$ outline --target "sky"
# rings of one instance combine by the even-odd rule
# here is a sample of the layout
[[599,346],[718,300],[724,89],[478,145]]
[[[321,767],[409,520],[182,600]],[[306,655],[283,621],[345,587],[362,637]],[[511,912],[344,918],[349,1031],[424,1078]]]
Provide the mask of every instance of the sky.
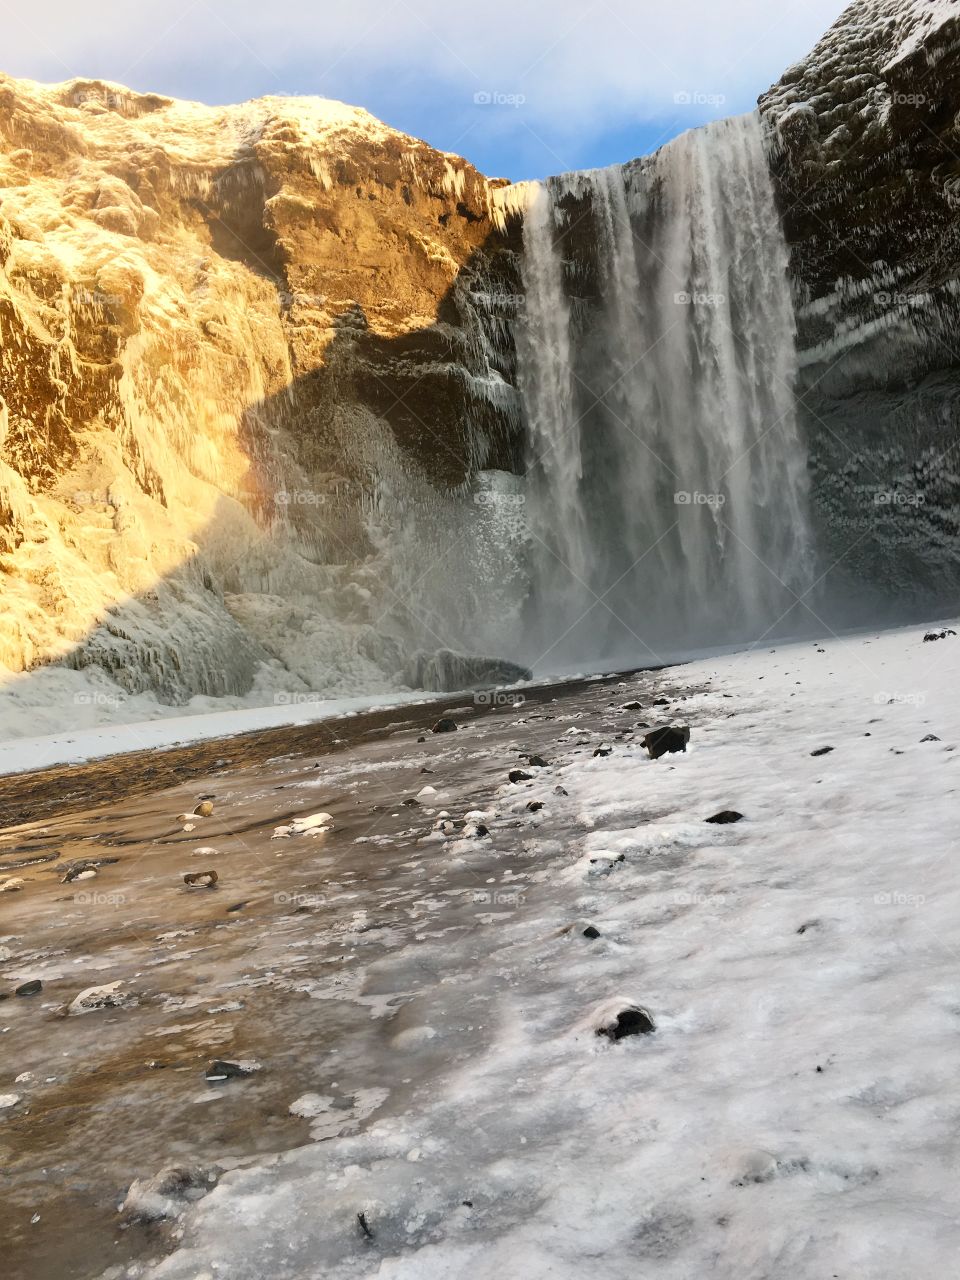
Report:
[[482,172],[515,180],[614,163],[646,153],[687,128],[753,108],[759,94],[809,50],[845,7],[841,0],[507,0],[200,0],[45,0],[33,8],[18,0],[0,0],[0,71],[45,82],[84,77],[108,79],[138,89],[222,105],[269,94],[317,94],[364,107],[391,125],[470,159]]

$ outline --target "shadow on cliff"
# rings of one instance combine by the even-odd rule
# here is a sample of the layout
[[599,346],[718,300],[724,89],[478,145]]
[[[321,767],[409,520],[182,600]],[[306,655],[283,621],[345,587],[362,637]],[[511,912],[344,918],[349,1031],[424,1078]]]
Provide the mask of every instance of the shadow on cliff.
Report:
[[[249,468],[239,491],[218,496],[212,517],[192,539],[197,552],[136,596],[102,600],[97,623],[64,654],[48,656],[0,684],[0,735],[22,733],[32,706],[41,709],[35,733],[116,721],[118,707],[110,692],[79,688],[76,676],[58,682],[56,672],[101,671],[129,697],[151,692],[170,706],[184,705],[193,697],[219,698],[249,694],[262,661],[282,661],[282,648],[271,648],[271,613],[279,600],[288,612],[283,625],[343,618],[353,628],[357,662],[393,675],[416,648],[456,647],[457,636],[445,634],[435,610],[425,632],[417,637],[418,615],[398,599],[372,602],[345,585],[350,564],[360,564],[375,552],[367,527],[378,484],[378,460],[387,454],[401,482],[406,471],[420,493],[463,494],[479,469],[518,473],[522,470],[522,430],[515,387],[515,345],[510,336],[520,300],[518,225],[491,229],[440,299],[433,323],[389,337],[374,331],[359,303],[337,314],[321,365],[296,377],[283,391],[246,408],[237,435]],[[309,310],[276,281],[288,324],[310,324]],[[0,505],[0,539],[16,557],[15,513]],[[316,634],[316,665],[321,668],[330,634],[321,627]],[[234,615],[230,598],[241,596],[248,607]],[[307,689],[312,681],[293,674],[290,685]],[[153,500],[167,505],[160,483]]]

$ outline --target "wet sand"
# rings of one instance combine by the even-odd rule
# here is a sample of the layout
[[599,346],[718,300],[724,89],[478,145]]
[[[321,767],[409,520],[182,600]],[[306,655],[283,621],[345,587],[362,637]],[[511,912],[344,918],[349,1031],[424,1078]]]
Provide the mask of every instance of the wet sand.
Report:
[[[466,857],[449,860],[431,829],[441,808],[456,817],[487,804],[525,753],[592,752],[600,736],[637,732],[637,721],[663,722],[670,709],[649,707],[654,694],[680,699],[682,670],[637,674],[629,690],[648,709],[624,716],[619,676],[528,691],[525,706],[477,706],[460,699],[101,761],[0,780],[0,876],[22,877],[22,891],[0,895],[0,1032],[4,1049],[0,1092],[21,1094],[18,1104],[0,1113],[0,1142],[6,1198],[6,1274],[18,1280],[87,1280],[114,1266],[167,1251],[170,1225],[127,1222],[117,1210],[131,1181],[173,1164],[226,1168],[310,1141],[311,1121],[290,1114],[290,1102],[310,1091],[334,1098],[331,1136],[363,1126],[374,1102],[378,1117],[402,1106],[414,1085],[469,1053],[483,1035],[483,988],[466,997],[445,988],[442,937],[476,935],[476,965],[483,962],[483,919],[499,909],[486,888],[507,857],[518,864],[517,884],[535,869],[536,838],[563,836],[542,819],[533,832],[522,818],[497,823]],[[397,1079],[388,1044],[416,1023],[426,1001],[438,1044],[404,1056],[404,1076]],[[77,1016],[64,1013],[81,989],[118,980],[125,1004]],[[209,1085],[204,1072],[214,1058],[257,1060],[263,1068],[247,1078]],[[275,828],[322,810],[334,817],[330,834],[273,838]],[[61,883],[66,866],[79,859],[105,859],[94,878]],[[177,815],[191,813],[202,797],[211,797],[215,813],[185,830]],[[213,869],[219,874],[215,888],[188,888],[183,874]],[[462,725],[456,734],[432,735],[428,727],[445,713]],[[18,998],[13,989],[39,977],[43,992]],[[440,792],[409,804],[426,784]]]

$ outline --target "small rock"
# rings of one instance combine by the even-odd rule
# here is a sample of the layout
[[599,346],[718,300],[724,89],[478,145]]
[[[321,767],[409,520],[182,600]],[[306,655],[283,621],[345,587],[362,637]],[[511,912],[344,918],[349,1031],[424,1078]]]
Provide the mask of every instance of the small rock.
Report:
[[826,755],[835,749],[831,746],[825,746],[814,750],[810,753],[812,757],[818,757]]
[[938,632],[929,632],[924,635],[924,642],[930,642],[940,640],[958,634],[953,630],[948,629]]
[[601,936],[599,931],[594,926],[590,925],[583,930],[582,936],[591,940],[597,939]]
[[723,810],[704,820],[708,823],[713,824],[723,825],[736,823],[743,819],[743,814],[737,811],[731,810]]
[[613,754],[613,747],[601,746],[595,749],[593,753],[594,758],[600,757],[605,758]]
[[252,1060],[233,1061],[229,1060],[214,1060],[207,1069],[205,1077],[208,1082],[216,1083],[235,1078],[247,1078],[262,1069],[260,1064]]
[[68,1008],[68,1015],[79,1015],[105,1008],[110,1008],[122,1006],[124,1002],[124,996],[119,993],[119,989],[122,984],[119,980],[108,984],[87,988],[80,993],[71,1003]]
[[20,1100],[20,1095],[13,1093],[0,1094],[0,1110],[8,1109],[16,1105]]
[[921,743],[931,742],[935,742],[940,741],[939,737],[933,734],[928,734],[921,739]]
[[439,718],[431,730],[435,734],[440,734],[453,732],[457,731],[459,727],[455,721],[448,717]]
[[623,710],[628,710],[630,711],[642,709],[642,704],[638,701],[631,701],[623,705]]
[[538,755],[529,755],[526,758],[530,767],[544,768],[549,767],[548,763],[545,759]]
[[217,1165],[210,1168],[177,1166],[171,1166],[149,1179],[137,1179],[131,1184],[120,1210],[128,1222],[154,1222],[178,1216],[187,1205],[203,1197],[215,1186],[222,1170]]
[[425,743],[427,740],[425,736],[419,736],[417,740],[418,743]]
[[23,984],[15,989],[15,995],[19,997],[29,997],[40,993],[43,988],[43,984],[41,980],[32,980]]
[[402,805],[408,807],[420,807],[420,802],[414,797],[408,797],[402,801]]
[[607,1020],[597,1028],[597,1035],[605,1036],[614,1041],[633,1035],[653,1033],[657,1028],[650,1012],[641,1006],[629,1006]]
[[528,811],[532,813],[542,810],[544,806],[543,802],[534,800],[529,802],[526,807]]
[[557,785],[554,789],[554,794],[561,796],[568,796],[569,794],[567,790],[561,785]]
[[208,870],[184,874],[183,880],[186,885],[191,886],[210,888],[216,885],[218,878],[218,873],[214,870]]
[[666,698],[662,698],[655,699],[653,703],[654,706],[669,706],[670,700]]
[[9,893],[21,891],[24,885],[23,879],[18,877],[11,877],[0,882],[0,893]]
[[211,816],[214,811],[214,804],[209,800],[202,800],[193,811],[193,815],[206,818]]
[[509,782],[514,784],[529,780],[533,780],[533,775],[530,774],[518,769],[512,770],[508,773]]
[[653,730],[644,736],[642,743],[652,759],[658,759],[668,753],[685,752],[690,738],[690,728],[669,726]]

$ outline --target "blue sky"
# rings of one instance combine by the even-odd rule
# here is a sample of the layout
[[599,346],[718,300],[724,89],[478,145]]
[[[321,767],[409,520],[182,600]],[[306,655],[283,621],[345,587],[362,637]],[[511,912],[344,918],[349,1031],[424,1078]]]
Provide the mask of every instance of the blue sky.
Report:
[[45,0],[33,11],[20,0],[0,0],[4,31],[0,71],[49,82],[90,75],[158,92],[217,104],[269,94],[319,94],[363,106],[393,126],[468,157],[484,172],[515,179],[622,161],[646,152],[688,127],[752,108],[758,95],[809,49],[845,7],[842,0],[667,0],[469,0],[184,0]]

